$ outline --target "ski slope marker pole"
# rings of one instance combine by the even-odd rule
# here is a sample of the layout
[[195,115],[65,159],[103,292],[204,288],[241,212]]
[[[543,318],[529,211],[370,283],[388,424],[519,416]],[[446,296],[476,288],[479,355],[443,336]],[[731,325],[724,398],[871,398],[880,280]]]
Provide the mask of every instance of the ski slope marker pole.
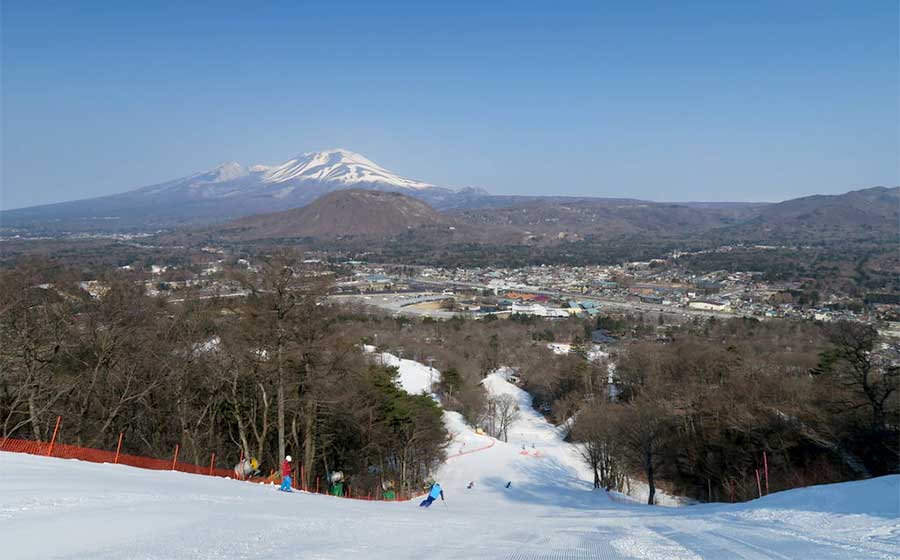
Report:
[[769,478],[767,460],[767,456],[766,451],[763,451],[763,460],[764,464],[765,480],[766,494],[769,495]]
[[174,452],[173,460],[171,470],[175,471],[175,468],[179,451],[179,444],[176,444]]
[[759,469],[756,469],[755,471],[757,484],[758,488],[758,492],[760,499],[762,496],[761,485],[760,478],[760,474]]
[[318,475],[316,478],[316,494],[320,493],[319,492],[319,488],[320,478]]
[[240,453],[239,464],[241,467],[239,470],[238,478],[242,481],[245,477],[244,478],[243,466],[242,466],[244,455],[243,448],[241,447]]
[[124,432],[120,432],[118,440],[117,448],[115,457],[114,464],[118,464],[119,460],[119,457],[122,444],[123,436]]
[[215,454],[214,452],[211,454],[211,458],[209,472],[209,476],[212,476],[215,458]]
[[46,455],[49,456],[52,454],[61,420],[61,416],[62,415],[58,416],[54,430],[49,447]]

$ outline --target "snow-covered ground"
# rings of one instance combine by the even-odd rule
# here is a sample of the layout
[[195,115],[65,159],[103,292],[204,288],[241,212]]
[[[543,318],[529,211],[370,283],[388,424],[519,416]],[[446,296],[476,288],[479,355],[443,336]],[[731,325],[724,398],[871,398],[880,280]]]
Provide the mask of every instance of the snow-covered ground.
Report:
[[[448,500],[423,510],[414,502],[364,502],[302,493],[282,494],[270,486],[199,476],[0,452],[0,540],[5,558],[299,558],[322,559],[373,558],[605,559],[784,558],[900,558],[900,476],[781,492],[749,503],[666,508],[614,501],[603,491],[590,491],[590,482],[572,447],[562,442],[559,431],[524,404],[531,397],[495,374],[484,381],[489,392],[510,394],[519,399],[523,414],[511,429],[509,444],[473,432],[457,413],[445,413],[445,420],[454,436],[445,465],[436,473]],[[398,361],[403,386],[412,392],[426,391],[436,373],[425,365]]]

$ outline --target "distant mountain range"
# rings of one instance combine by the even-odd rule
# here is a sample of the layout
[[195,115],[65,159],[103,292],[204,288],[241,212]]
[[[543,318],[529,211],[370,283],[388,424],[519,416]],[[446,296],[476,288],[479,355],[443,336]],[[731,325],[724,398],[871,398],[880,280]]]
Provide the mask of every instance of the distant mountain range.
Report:
[[258,165],[246,167],[232,161],[205,172],[111,196],[0,212],[0,229],[4,233],[108,232],[181,228],[217,238],[241,240],[284,238],[315,238],[326,239],[420,235],[432,242],[494,243],[554,243],[592,237],[609,239],[633,235],[668,236],[702,236],[723,241],[790,242],[840,240],[897,239],[900,234],[900,188],[877,187],[831,196],[817,195],[776,203],[658,203],[638,200],[591,197],[492,196],[483,190],[471,188],[456,190],[402,177],[351,151],[335,149],[304,154],[275,166]]
[[195,226],[226,221],[239,217],[301,207],[327,193],[342,189],[355,188],[411,194],[438,208],[455,206],[486,195],[485,191],[473,188],[455,190],[405,178],[387,170],[361,155],[341,148],[323,151],[306,153],[275,166],[259,165],[245,167],[236,162],[225,163],[212,170],[114,195],[0,212],[0,226],[6,228],[42,229],[64,231],[117,231]]
[[[809,197],[768,205],[717,205],[711,208],[620,199],[560,198],[505,201],[505,207],[451,209],[439,212],[420,199],[402,193],[356,189],[340,190],[324,195],[305,207],[280,212],[256,215],[191,232],[189,237],[196,242],[283,240],[294,239],[400,241],[431,247],[457,243],[497,245],[551,245],[584,239],[625,239],[635,236],[688,239],[706,238],[720,242],[791,243],[873,240],[883,242],[897,237],[900,205],[900,190],[879,187],[830,197]],[[177,233],[175,239],[187,240]]]

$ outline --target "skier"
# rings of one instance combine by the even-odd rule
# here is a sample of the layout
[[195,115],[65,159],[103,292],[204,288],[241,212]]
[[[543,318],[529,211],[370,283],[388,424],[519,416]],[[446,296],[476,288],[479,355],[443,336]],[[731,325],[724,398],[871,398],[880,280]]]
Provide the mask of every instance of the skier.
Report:
[[331,495],[336,496],[344,496],[343,471],[334,471],[326,474],[326,479],[330,486]]
[[256,458],[245,458],[234,467],[234,471],[237,478],[242,479],[252,477],[260,476],[259,463]]
[[282,473],[282,481],[281,485],[279,489],[285,492],[292,492],[292,478],[291,473],[292,471],[291,467],[292,457],[289,455],[287,455],[282,463],[281,469]]
[[444,500],[444,494],[442,489],[439,483],[435,482],[431,487],[428,495],[425,500],[420,503],[420,507],[429,507],[439,496],[443,502]]

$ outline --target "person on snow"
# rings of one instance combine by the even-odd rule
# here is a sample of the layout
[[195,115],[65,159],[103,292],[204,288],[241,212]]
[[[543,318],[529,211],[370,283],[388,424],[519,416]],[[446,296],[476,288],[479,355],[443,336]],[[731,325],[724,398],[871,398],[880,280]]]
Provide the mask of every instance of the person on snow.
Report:
[[251,477],[260,476],[259,463],[256,458],[245,458],[234,467],[234,471],[237,478],[242,479]]
[[292,492],[292,465],[291,467],[292,457],[287,455],[281,465],[282,482],[280,488],[281,491]]
[[444,494],[442,489],[439,483],[435,482],[431,487],[427,498],[420,503],[420,507],[429,507],[439,496],[443,502],[444,500]]

